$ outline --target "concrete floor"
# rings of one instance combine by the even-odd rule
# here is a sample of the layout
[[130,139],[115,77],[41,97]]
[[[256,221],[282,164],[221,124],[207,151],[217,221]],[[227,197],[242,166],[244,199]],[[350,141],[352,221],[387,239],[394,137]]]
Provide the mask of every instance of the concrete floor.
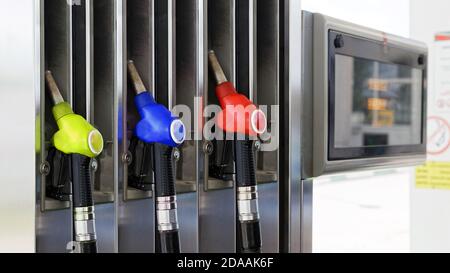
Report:
[[315,182],[314,191],[313,252],[410,252],[410,180],[412,176],[410,168],[375,173],[370,172],[323,178]]

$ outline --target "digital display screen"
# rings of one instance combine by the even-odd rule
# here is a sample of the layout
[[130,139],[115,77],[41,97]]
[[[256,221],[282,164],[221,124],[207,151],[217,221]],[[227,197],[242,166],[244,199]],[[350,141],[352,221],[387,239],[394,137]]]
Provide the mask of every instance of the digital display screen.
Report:
[[334,148],[343,148],[416,145],[422,144],[422,88],[423,70],[405,65],[401,65],[348,56],[340,54],[335,54],[335,72],[334,83],[335,92],[334,101]]

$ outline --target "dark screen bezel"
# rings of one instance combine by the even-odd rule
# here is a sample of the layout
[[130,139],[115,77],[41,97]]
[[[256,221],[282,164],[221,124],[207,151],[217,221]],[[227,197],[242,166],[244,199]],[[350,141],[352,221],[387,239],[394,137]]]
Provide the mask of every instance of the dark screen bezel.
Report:
[[[329,127],[328,134],[328,161],[356,159],[401,156],[423,154],[426,152],[426,140],[424,124],[426,124],[425,118],[426,102],[426,56],[424,52],[414,51],[390,44],[358,37],[330,29],[328,37],[328,120]],[[334,115],[336,106],[335,91],[335,55],[342,55],[359,58],[397,65],[403,65],[422,70],[422,122],[421,143],[417,144],[393,146],[382,146],[335,148],[335,117]],[[341,35],[344,42],[342,47],[335,47],[335,40],[338,35]],[[420,57],[423,63],[419,62]]]

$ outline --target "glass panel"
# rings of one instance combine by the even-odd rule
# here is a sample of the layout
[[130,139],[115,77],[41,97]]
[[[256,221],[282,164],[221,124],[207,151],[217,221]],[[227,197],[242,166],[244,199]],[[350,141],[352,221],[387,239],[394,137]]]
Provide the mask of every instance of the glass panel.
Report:
[[349,148],[360,147],[414,145],[421,144],[422,136],[421,128],[422,82],[422,71],[408,66],[384,63],[366,59],[347,56],[337,54],[336,58],[335,85],[335,148]]

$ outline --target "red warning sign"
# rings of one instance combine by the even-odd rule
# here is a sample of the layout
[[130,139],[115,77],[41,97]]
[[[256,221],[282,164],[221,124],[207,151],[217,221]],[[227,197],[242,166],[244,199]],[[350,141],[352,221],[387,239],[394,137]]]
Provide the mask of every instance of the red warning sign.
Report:
[[435,37],[435,41],[450,41],[450,33],[439,33],[441,34],[436,34]]
[[428,118],[428,135],[427,142],[428,140],[427,149],[427,153],[430,155],[440,155],[445,152],[450,148],[450,125],[448,121],[441,117],[434,116]]

